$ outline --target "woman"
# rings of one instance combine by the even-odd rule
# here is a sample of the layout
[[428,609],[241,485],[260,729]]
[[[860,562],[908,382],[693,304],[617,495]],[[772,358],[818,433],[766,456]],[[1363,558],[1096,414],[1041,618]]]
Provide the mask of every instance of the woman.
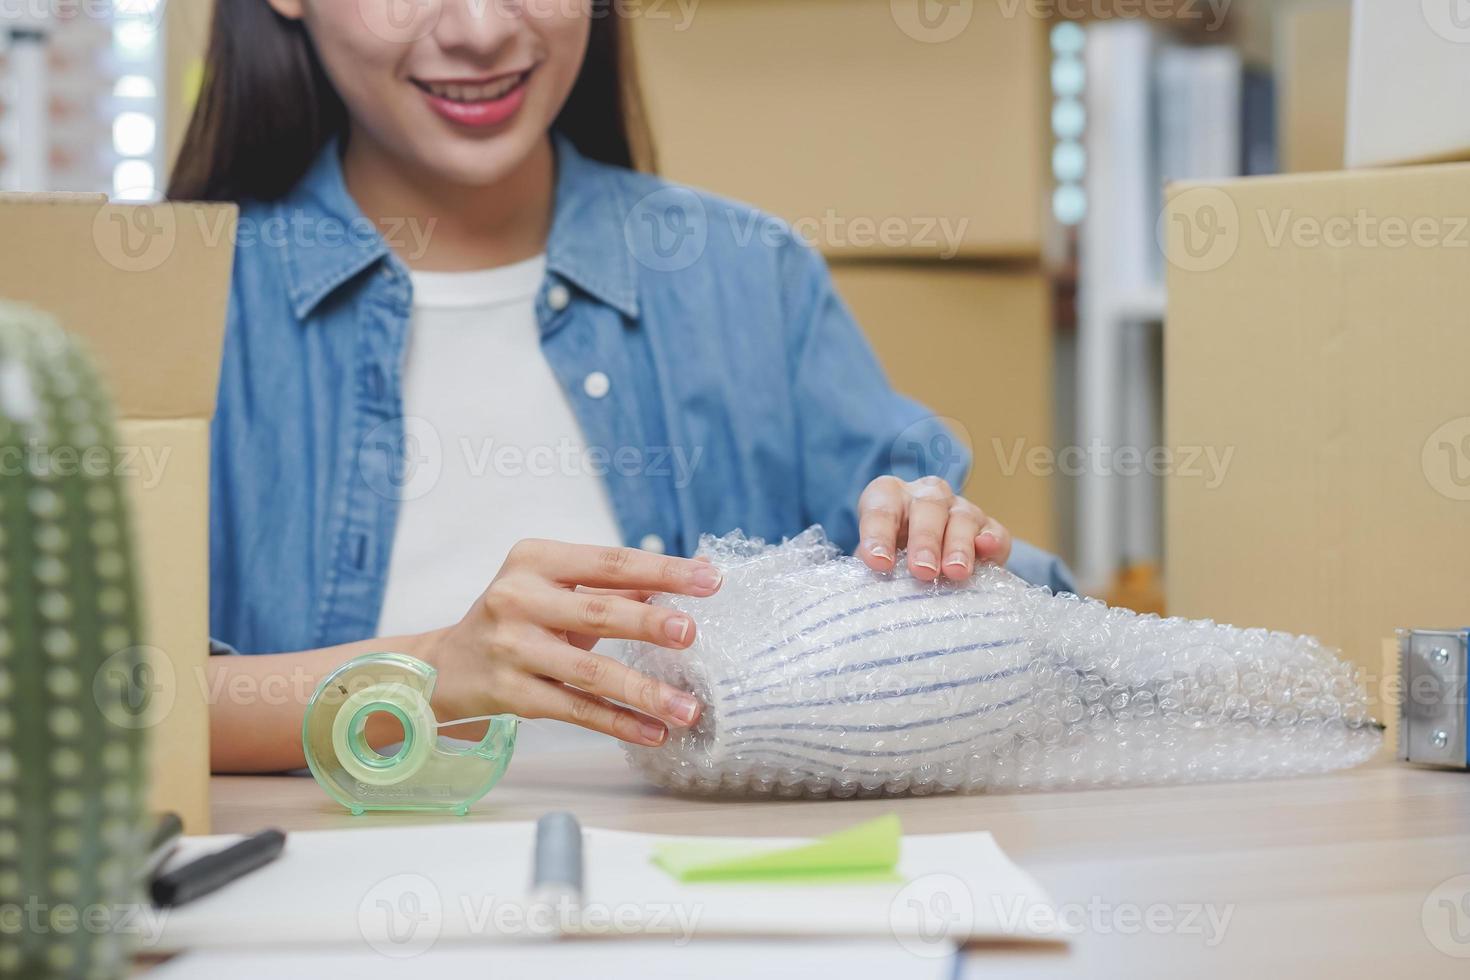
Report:
[[[655,592],[713,595],[721,577],[691,555],[702,531],[782,537],[816,522],[878,572],[891,570],[901,547],[916,577],[965,579],[978,561],[1007,562],[1032,580],[1063,587],[1066,573],[1053,559],[1013,542],[1005,527],[937,478],[941,463],[958,483],[965,467],[926,452],[948,438],[928,412],[892,392],[816,256],[773,218],[633,171],[639,106],[617,19],[576,1],[220,0],[214,22],[209,76],[170,190],[172,197],[239,201],[243,211],[214,438],[211,627],[223,647],[275,656],[214,658],[209,671],[216,771],[273,771],[301,765],[300,721],[317,680],[354,655],[388,648],[415,655],[439,669],[435,709],[441,720],[505,712],[564,721],[647,746],[696,721],[700,707],[688,694],[639,675],[593,649],[601,638],[635,639],[683,650],[695,640],[689,619],[645,602]],[[392,741],[396,732],[371,728],[370,740]]]

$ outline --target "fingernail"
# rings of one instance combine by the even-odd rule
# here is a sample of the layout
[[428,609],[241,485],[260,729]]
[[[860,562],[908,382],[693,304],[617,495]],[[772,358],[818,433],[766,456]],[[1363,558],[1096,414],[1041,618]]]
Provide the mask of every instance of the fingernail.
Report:
[[712,592],[718,590],[723,580],[723,573],[713,565],[704,565],[693,570],[691,574],[691,582],[699,589]]
[[668,710],[673,717],[686,724],[692,724],[697,716],[699,708],[699,704],[693,696],[681,692],[670,697],[668,701]]
[[998,537],[994,530],[987,528],[981,532],[979,536],[982,538],[988,538],[992,540],[998,540]]
[[871,555],[882,560],[892,560],[892,554],[883,546],[875,542],[868,542],[867,549]]
[[647,742],[654,746],[662,745],[668,734],[666,727],[659,723],[651,720],[643,720],[639,722],[640,730]]
[[680,645],[684,644],[692,626],[692,622],[689,618],[682,616],[677,616],[669,619],[665,622],[664,629],[668,638],[675,643]]
[[969,566],[969,561],[966,555],[962,552],[955,552],[950,555],[945,564],[945,568],[954,568],[967,569]]
[[922,550],[915,553],[912,559],[912,564],[916,567],[931,571],[938,571],[937,558],[934,552],[927,550]]

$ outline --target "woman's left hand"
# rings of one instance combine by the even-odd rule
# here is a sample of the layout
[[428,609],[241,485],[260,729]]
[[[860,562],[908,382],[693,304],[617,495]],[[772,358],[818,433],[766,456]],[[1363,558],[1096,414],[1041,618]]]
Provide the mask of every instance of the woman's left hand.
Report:
[[899,548],[907,547],[907,563],[912,576],[922,581],[933,581],[942,575],[958,582],[971,576],[976,561],[1003,565],[1010,555],[1013,540],[1009,531],[975,504],[957,495],[945,480],[929,476],[907,483],[894,476],[884,476],[873,481],[862,494],[858,503],[860,540],[856,555],[875,571],[892,571]]

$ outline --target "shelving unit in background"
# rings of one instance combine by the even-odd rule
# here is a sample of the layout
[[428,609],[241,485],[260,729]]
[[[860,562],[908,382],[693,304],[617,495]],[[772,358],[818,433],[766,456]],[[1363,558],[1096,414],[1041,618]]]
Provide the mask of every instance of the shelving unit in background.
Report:
[[1269,163],[1270,154],[1243,141],[1246,73],[1239,52],[1225,45],[1180,45],[1148,20],[1094,22],[1085,27],[1086,208],[1079,242],[1076,445],[1086,457],[1077,481],[1075,565],[1083,589],[1096,594],[1110,593],[1121,581],[1156,580],[1163,553],[1162,479],[1147,454],[1156,447],[1168,453],[1162,421],[1162,346],[1164,331],[1164,254],[1157,241],[1165,184],[1178,180],[1240,175],[1248,157]]
[[148,200],[157,197],[161,186],[160,103],[164,0],[118,0],[108,5],[84,5],[43,17],[12,17],[0,22],[5,57],[0,62],[0,98],[11,111],[0,115],[0,190],[19,191],[103,192],[122,200]]
[[48,186],[50,166],[49,82],[47,66],[52,25],[46,16],[28,16],[0,25],[0,101],[11,110],[0,117],[0,189],[15,190],[39,189]]

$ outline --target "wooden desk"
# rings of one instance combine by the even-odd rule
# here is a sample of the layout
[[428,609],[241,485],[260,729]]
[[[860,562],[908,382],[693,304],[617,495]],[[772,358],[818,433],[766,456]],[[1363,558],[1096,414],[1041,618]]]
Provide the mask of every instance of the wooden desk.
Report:
[[[1332,776],[1283,781],[1064,793],[860,801],[715,802],[669,796],[644,786],[613,749],[521,758],[467,820],[530,820],[553,808],[571,808],[588,826],[685,834],[802,835],[825,833],[884,812],[898,812],[910,834],[987,828],[1013,857],[1041,881],[1062,913],[1084,923],[1084,931],[1066,950],[978,949],[967,953],[966,975],[1207,978],[1244,976],[1426,978],[1470,976],[1470,774],[1419,770],[1386,763]],[[248,832],[270,825],[292,830],[412,823],[445,818],[390,814],[353,818],[334,804],[307,778],[217,777],[213,782],[213,814],[217,832]],[[1429,925],[1424,924],[1425,903],[1437,885],[1461,875],[1455,933],[1448,909],[1431,902]],[[1219,943],[1203,916],[1186,923],[1192,909],[1207,905],[1226,920]],[[1172,931],[1149,930],[1148,917],[1177,924]],[[1455,954],[1437,950],[1430,935]]]

